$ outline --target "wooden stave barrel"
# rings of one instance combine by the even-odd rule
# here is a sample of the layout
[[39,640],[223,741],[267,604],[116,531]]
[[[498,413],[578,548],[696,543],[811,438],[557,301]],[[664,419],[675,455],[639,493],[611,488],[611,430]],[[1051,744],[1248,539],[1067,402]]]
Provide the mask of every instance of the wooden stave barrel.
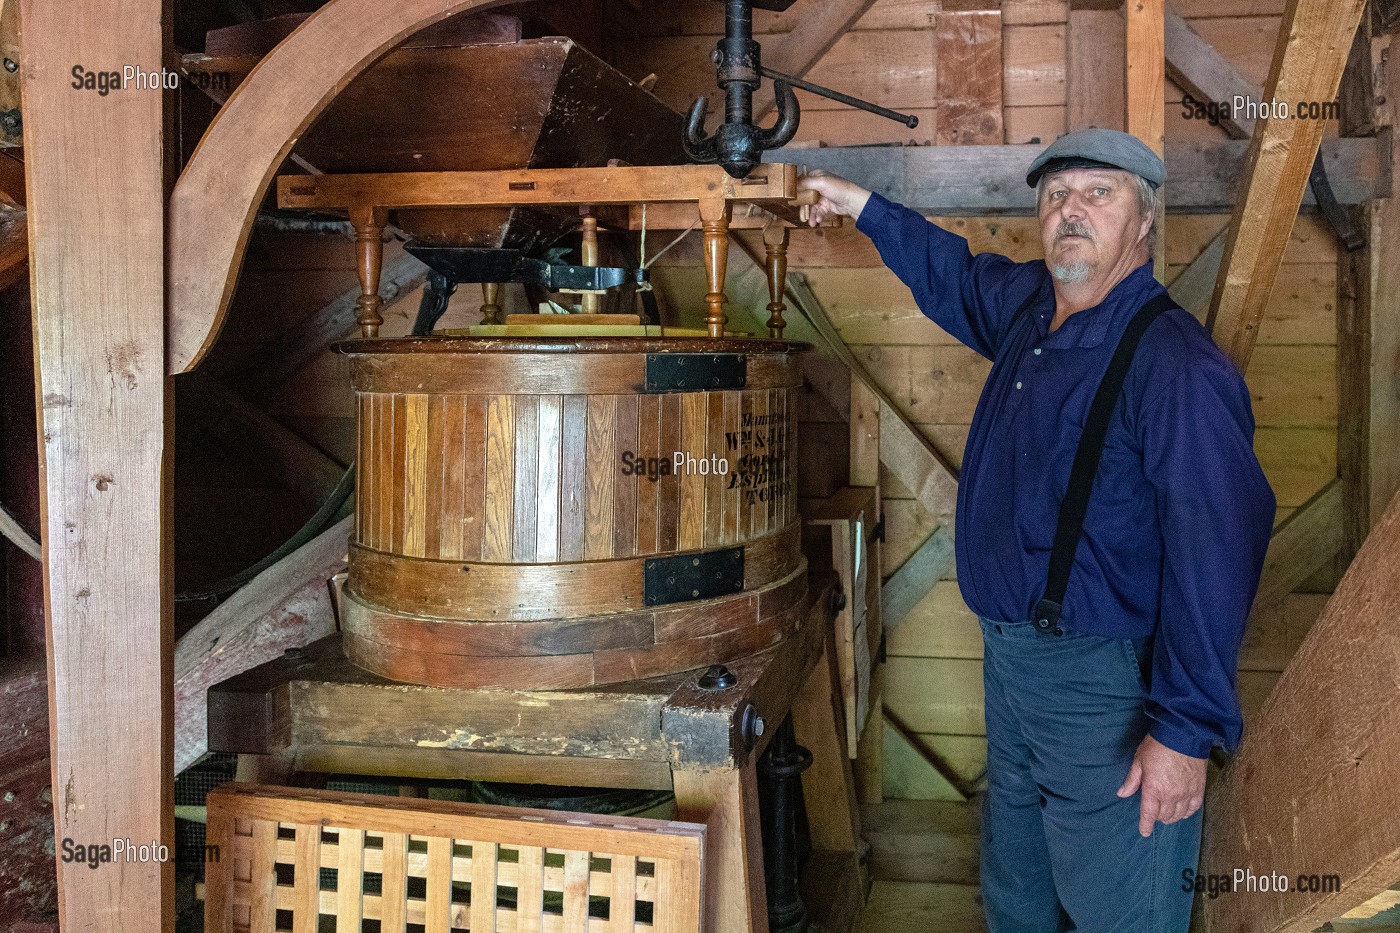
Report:
[[[359,666],[391,679],[449,687],[570,688],[648,677],[734,659],[773,645],[794,628],[806,585],[795,500],[796,391],[802,383],[794,355],[807,345],[781,341],[690,338],[417,338],[349,341],[336,348],[350,355],[359,416],[357,523],[343,610],[347,656]],[[744,384],[700,392],[649,388],[649,358],[669,354],[686,360],[743,354]],[[731,571],[721,591],[705,592],[696,600],[649,606],[647,566],[675,567],[677,561],[704,562],[703,572],[732,561],[742,566],[742,585]],[[698,460],[723,450],[735,464],[724,476],[631,476],[620,473],[625,451],[659,458],[669,448],[684,449]],[[470,468],[450,461],[452,450],[483,451],[482,462]],[[464,501],[447,503],[447,521],[431,527],[454,488]],[[581,459],[606,465],[588,472],[566,469]],[[492,387],[489,394],[460,391],[464,384]],[[777,452],[755,457],[755,442]],[[558,510],[540,506],[557,495]],[[477,480],[481,496],[467,494]]]

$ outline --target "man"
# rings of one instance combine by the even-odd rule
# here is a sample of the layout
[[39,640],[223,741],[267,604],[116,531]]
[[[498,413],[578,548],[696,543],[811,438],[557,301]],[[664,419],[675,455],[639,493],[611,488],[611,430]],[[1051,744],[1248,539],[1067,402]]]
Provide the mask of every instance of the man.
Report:
[[1145,328],[1110,417],[1057,625],[1037,624],[1060,508],[1093,398],[1131,318],[1165,290],[1152,276],[1152,233],[1165,166],[1147,146],[1123,132],[1091,130],[1062,136],[1032,163],[1026,182],[1036,189],[1045,261],[1017,263],[996,254],[971,255],[964,239],[849,181],[816,172],[800,184],[822,196],[810,212],[813,224],[832,213],[854,217],[928,317],[993,363],[971,426],[960,477],[956,541],[958,583],[984,634],[988,788],[983,807],[981,889],[990,933],[1186,933],[1192,898],[1182,874],[1197,865],[1207,760],[1213,746],[1235,750],[1243,728],[1233,686],[1238,652],[1271,531],[1276,503],[1252,449],[1253,419],[1245,382],[1194,317],[1173,305]]

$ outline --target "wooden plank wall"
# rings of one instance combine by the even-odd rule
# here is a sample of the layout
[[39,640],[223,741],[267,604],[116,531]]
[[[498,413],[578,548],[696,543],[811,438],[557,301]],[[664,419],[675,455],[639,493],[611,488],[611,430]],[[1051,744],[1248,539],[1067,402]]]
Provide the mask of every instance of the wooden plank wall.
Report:
[[[1277,495],[1281,520],[1336,475],[1336,241],[1316,216],[1305,216],[1297,224],[1247,378],[1254,397],[1257,451]],[[793,234],[789,268],[803,271],[847,342],[898,404],[954,463],[960,462],[968,425],[989,364],[920,315],[907,289],[885,269],[869,240],[852,226]],[[940,128],[939,90],[952,69],[939,42],[939,22],[955,4],[934,0],[879,0],[809,73],[810,79],[920,116],[916,130],[802,94],[803,118],[797,142],[947,144],[955,140]],[[965,781],[974,781],[985,765],[979,634],[952,578],[941,581],[889,640],[885,701],[893,716]],[[1067,3],[1052,0],[1002,4],[1002,141],[1009,143],[1048,142],[1066,129]],[[716,95],[707,58],[721,24],[718,7],[702,0],[679,0],[645,19],[620,2],[613,5],[611,60],[635,79],[657,73],[656,93],[679,110],[697,94]],[[1283,0],[1176,0],[1172,6],[1248,80],[1263,85],[1277,34]],[[1243,654],[1239,687],[1247,711],[1258,708],[1325,600],[1318,595],[1294,595],[1277,612],[1255,622]],[[888,471],[880,471],[888,526],[884,572],[894,573],[937,525]],[[973,251],[994,250],[1024,261],[1041,257],[1034,218],[937,218],[971,241]],[[658,264],[657,287],[664,305],[695,309],[704,290],[696,244],[686,241]],[[1229,220],[1226,215],[1169,215],[1165,251],[1168,281],[1198,255]],[[1169,141],[1226,139],[1219,127],[1183,116],[1182,89],[1168,80],[1163,124]],[[810,405],[802,431],[834,439],[820,449],[844,451],[844,424],[818,400]],[[786,14],[755,12],[759,40],[779,40],[804,7],[801,1]],[[886,785],[890,796],[923,796],[927,788]],[[1313,589],[1329,589],[1330,580],[1320,577]]]

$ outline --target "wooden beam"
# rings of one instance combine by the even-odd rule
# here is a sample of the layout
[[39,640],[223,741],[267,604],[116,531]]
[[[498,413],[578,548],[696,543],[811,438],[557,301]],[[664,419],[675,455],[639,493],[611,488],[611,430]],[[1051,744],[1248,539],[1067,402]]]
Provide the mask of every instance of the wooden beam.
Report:
[[309,502],[319,504],[337,487],[346,468],[267,413],[215,380],[200,373],[190,373],[178,380],[177,393],[187,401],[184,413],[196,420],[208,434],[225,446],[251,459],[282,486],[299,494]]
[[717,165],[641,166],[615,166],[580,168],[514,169],[483,171],[400,172],[368,174],[285,175],[278,178],[278,206],[284,209],[351,210],[361,207],[390,208],[435,207],[512,207],[524,205],[607,205],[643,202],[690,202],[698,204],[710,199],[780,206],[797,197],[795,166],[773,164],[759,167],[742,180],[735,180]]
[[[165,94],[132,90],[104,96],[72,90],[73,49],[82,49],[87,62],[160,69],[167,51],[165,4],[159,0],[92,0],[80,9],[24,0],[24,123],[32,295],[40,406],[40,462],[55,838],[102,844],[118,838],[173,847],[171,728],[170,458],[164,328]],[[174,860],[110,865],[107,872],[60,857],[56,859],[59,924],[72,933],[130,933],[173,929]]]
[[885,779],[889,796],[901,800],[967,801],[969,795],[963,788],[956,774],[919,742],[917,738],[886,711],[879,723],[872,723],[870,729],[881,729],[887,757],[887,773]]
[[1000,10],[962,10],[946,9],[934,15],[936,83],[938,106],[933,140],[939,145],[986,145],[1004,143],[1003,114],[1002,14]]
[[[1236,203],[1208,321],[1215,339],[1242,372],[1246,369],[1274,283],[1327,121],[1290,112],[1289,117],[1267,116],[1252,136],[1243,177],[1247,180]],[[1264,97],[1294,109],[1301,103],[1323,103],[1333,101],[1365,0],[1288,0]]]
[[[818,4],[811,4],[792,30],[782,37],[768,40],[763,53],[764,64],[777,71],[796,77],[803,77],[855,24],[874,4],[876,0],[825,0]],[[760,89],[753,97],[753,113],[756,123],[773,110],[776,104],[771,81],[765,79]]]
[[[280,384],[308,364],[333,343],[351,336],[355,328],[356,303],[361,293],[360,286],[356,285],[321,308],[292,328],[280,334],[248,356],[212,369],[214,374],[226,378],[252,397],[256,396]],[[381,274],[379,293],[385,310],[415,292],[426,281],[427,267],[413,256],[404,255],[386,264]]]
[[[1126,5],[1126,131],[1139,138],[1160,156],[1165,156],[1165,130],[1164,0],[1133,0]],[[1161,208],[1154,219],[1155,243],[1154,265],[1156,277],[1165,282],[1165,211],[1167,203],[1167,191],[1159,191]]]
[[1267,551],[1260,583],[1254,602],[1255,612],[1266,612],[1282,602],[1285,597],[1337,554],[1342,542],[1342,489],[1339,481],[1333,480],[1285,519],[1274,532]]
[[1340,891],[1313,894],[1290,883],[1286,892],[1237,894],[1202,900],[1206,933],[1306,933],[1382,892],[1400,876],[1400,810],[1394,806],[1394,789],[1400,774],[1400,691],[1395,690],[1395,656],[1400,650],[1400,631],[1394,623],[1400,612],[1400,499],[1398,495],[1361,549],[1247,733],[1241,749],[1208,797],[1201,873],[1208,876],[1252,865],[1256,872],[1280,870],[1293,882],[1299,874],[1339,875]]
[[[1165,50],[1167,74],[1190,95],[1199,102],[1232,103],[1238,95],[1257,102],[1262,99],[1262,90],[1241,77],[1232,65],[1169,6],[1165,9]],[[1252,135],[1255,123],[1244,110],[1237,115],[1231,106],[1219,121],[1223,130],[1234,139],[1247,139]]]
[[256,212],[274,174],[295,143],[341,89],[405,37],[458,12],[487,10],[507,0],[404,0],[386,6],[378,0],[330,0],[264,58],[218,112],[172,191],[168,211],[168,373],[185,372],[203,359],[222,325]]
[[933,532],[915,552],[883,585],[881,599],[886,631],[892,631],[900,625],[911,610],[928,595],[934,585],[946,575],[953,565],[954,555],[953,535],[944,525]]
[[1175,277],[1169,285],[1169,294],[1179,305],[1202,321],[1206,318],[1223,254],[1227,231],[1222,230],[1192,262]]
[[1126,77],[1125,22],[1121,9],[1081,8],[1079,2],[1072,2],[1068,14],[1066,37],[1066,84],[1067,124],[1070,131],[1094,127],[1121,130],[1126,128]]
[[334,632],[335,626],[327,580],[345,566],[348,539],[355,519],[349,516],[250,581],[182,637],[176,647],[174,661],[175,727],[174,769],[177,773],[201,758],[207,750],[207,694],[209,687],[282,655],[289,648],[299,648]]
[[[1035,214],[1035,191],[1022,183],[1028,166],[1045,147],[1037,144],[998,146],[842,147],[771,150],[764,159],[797,163],[833,172],[919,211],[947,216],[993,214]],[[1165,157],[1169,175],[1162,194],[1174,213],[1222,213],[1230,210],[1242,177],[1249,142],[1240,140],[1222,140],[1214,143],[1194,142],[1168,143]],[[1328,174],[1340,204],[1359,204],[1390,191],[1389,161],[1382,143],[1374,139],[1329,139],[1322,148]],[[1309,191],[1301,203],[1315,204]]]
[[[1338,309],[1338,371],[1339,377],[1338,466],[1346,494],[1343,559],[1353,555],[1400,485],[1400,378],[1395,362],[1400,359],[1400,199],[1394,191],[1353,213],[1367,241],[1361,250],[1340,254],[1339,279],[1342,291]],[[1400,125],[1400,44],[1393,35],[1371,38],[1368,27],[1359,39],[1344,87],[1341,132],[1374,132],[1392,141],[1391,166],[1400,165],[1400,154],[1394,151],[1395,132]]]
[[[28,242],[28,234],[25,211],[19,210],[11,210],[0,207],[0,290],[5,289],[27,275],[29,255]],[[7,158],[0,153],[0,162]]]

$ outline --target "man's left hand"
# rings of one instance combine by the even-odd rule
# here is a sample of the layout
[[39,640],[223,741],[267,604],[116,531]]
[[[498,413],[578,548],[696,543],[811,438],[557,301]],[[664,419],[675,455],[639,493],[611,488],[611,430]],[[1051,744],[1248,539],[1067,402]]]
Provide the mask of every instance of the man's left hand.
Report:
[[1144,837],[1149,837],[1156,822],[1170,824],[1191,816],[1202,806],[1205,788],[1207,759],[1188,756],[1172,750],[1148,735],[1140,742],[1126,780],[1116,793],[1120,797],[1127,797],[1141,790],[1139,832]]

